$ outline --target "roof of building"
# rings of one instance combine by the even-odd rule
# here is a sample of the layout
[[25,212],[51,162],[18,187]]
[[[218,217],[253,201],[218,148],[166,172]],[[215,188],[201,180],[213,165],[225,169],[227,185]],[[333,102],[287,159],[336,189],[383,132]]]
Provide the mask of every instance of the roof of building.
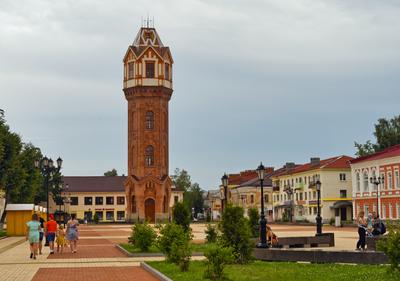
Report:
[[[257,172],[256,170],[244,170],[246,171],[242,171],[236,174],[229,174],[228,177],[228,184],[231,185],[241,185],[246,182],[256,178],[258,177]],[[270,167],[266,167],[265,169],[265,173],[268,174],[272,172],[273,172],[274,168]]]
[[8,211],[12,211],[27,210],[33,210],[35,209],[35,205],[33,204],[29,204],[29,203],[27,204],[7,204],[6,210]]
[[355,159],[349,156],[341,155],[342,156],[337,156],[321,160],[319,160],[314,163],[309,162],[309,163],[298,165],[294,165],[292,169],[287,169],[286,166],[279,169],[281,171],[271,176],[274,177],[286,175],[290,175],[309,171],[319,169],[339,169],[350,168],[350,160]]
[[350,161],[351,164],[358,163],[366,161],[371,161],[381,159],[389,158],[393,157],[400,156],[400,144],[386,148],[385,150],[373,154],[357,158]]
[[[125,176],[63,176],[63,187],[64,191],[73,192],[124,192],[125,190],[124,183],[127,177]],[[68,184],[68,190],[66,187]]]
[[[263,186],[268,187],[272,187],[272,177],[279,175],[286,170],[285,167],[283,167],[277,170],[271,170],[269,167],[269,172],[265,173],[264,179]],[[251,186],[258,187],[260,184],[257,174],[256,176],[249,180],[241,184],[236,188],[245,187]]]

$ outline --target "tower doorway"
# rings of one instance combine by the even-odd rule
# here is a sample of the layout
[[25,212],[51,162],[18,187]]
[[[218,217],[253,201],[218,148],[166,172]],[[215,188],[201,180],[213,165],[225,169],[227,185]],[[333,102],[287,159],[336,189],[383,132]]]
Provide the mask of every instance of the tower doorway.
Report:
[[149,198],[145,200],[145,217],[146,221],[151,222],[149,223],[154,223],[155,221],[155,200],[151,198]]

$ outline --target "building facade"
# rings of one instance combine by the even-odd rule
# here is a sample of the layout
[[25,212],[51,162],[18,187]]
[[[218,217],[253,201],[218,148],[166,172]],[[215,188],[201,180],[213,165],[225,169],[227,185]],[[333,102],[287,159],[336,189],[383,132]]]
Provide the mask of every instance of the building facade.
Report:
[[[360,211],[364,211],[366,215],[373,212],[378,212],[381,218],[386,219],[400,219],[400,145],[396,145],[388,148],[380,152],[367,156],[358,158],[351,161],[351,167],[353,187],[353,207],[355,211],[354,219]],[[380,184],[371,183],[370,178],[376,178],[380,177],[385,179]]]
[[[126,200],[124,183],[125,184],[127,176],[113,176],[109,177],[103,176],[65,176],[63,179],[63,190],[61,195],[66,199],[64,205],[60,206],[55,205],[54,201],[50,199],[50,214],[58,210],[70,214],[76,214],[78,219],[93,221],[95,214],[100,222],[125,222],[127,219],[127,213],[128,205]],[[183,191],[172,187],[171,191],[171,195],[168,202],[168,206],[172,208],[176,202],[183,202]]]
[[125,192],[127,204],[127,219],[131,221],[140,220],[147,220],[151,222],[168,219],[170,212],[169,199],[171,195],[172,182],[168,174],[169,168],[169,149],[168,138],[169,134],[168,123],[168,104],[173,91],[172,84],[172,68],[173,60],[169,48],[164,46],[155,29],[147,26],[140,29],[132,45],[128,47],[123,60],[124,70],[123,90],[128,104],[128,175],[125,185]]
[[348,221],[352,219],[352,200],[351,196],[352,192],[350,162],[354,158],[347,156],[339,156],[321,160],[318,158],[311,158],[310,162],[305,164],[299,165],[292,163],[286,163],[285,167],[281,168],[279,172],[272,176],[274,215],[274,220],[297,221],[307,221],[314,222],[317,214],[317,192],[315,186],[315,182],[319,179],[321,183],[321,215],[325,223],[335,220],[336,225],[340,225],[344,221]]

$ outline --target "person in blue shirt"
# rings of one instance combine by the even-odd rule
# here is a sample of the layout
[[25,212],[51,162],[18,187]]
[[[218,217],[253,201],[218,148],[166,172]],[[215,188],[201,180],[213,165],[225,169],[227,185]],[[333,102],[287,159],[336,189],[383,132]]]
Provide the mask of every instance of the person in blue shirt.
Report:
[[32,216],[32,220],[28,222],[27,223],[26,236],[26,240],[29,241],[31,254],[30,253],[30,258],[36,259],[39,242],[40,235],[39,234],[40,228],[40,224],[39,219],[37,214],[33,214]]

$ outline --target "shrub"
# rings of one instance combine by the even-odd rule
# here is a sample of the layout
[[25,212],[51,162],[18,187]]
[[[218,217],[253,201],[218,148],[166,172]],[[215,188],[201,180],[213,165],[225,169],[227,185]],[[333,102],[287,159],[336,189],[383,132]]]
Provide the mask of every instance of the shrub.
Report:
[[186,232],[189,230],[190,223],[191,219],[191,215],[190,211],[187,206],[183,203],[181,202],[177,202],[174,207],[173,210],[173,222],[178,225],[181,225]]
[[211,213],[209,210],[206,214],[206,222],[211,222]]
[[204,231],[206,235],[206,239],[207,243],[215,243],[217,239],[218,233],[217,234],[217,229],[214,225],[208,224],[206,230]]
[[98,224],[99,220],[99,217],[97,213],[95,213],[93,219],[94,223],[97,224]]
[[241,207],[228,205],[224,211],[222,217],[222,219],[219,225],[220,230],[222,233],[220,241],[223,246],[228,247],[232,247],[235,258],[237,263],[247,263],[252,257],[251,252],[252,254],[253,245],[250,239],[251,233],[248,220],[243,216],[244,212]]
[[185,231],[183,227],[174,223],[170,223],[160,227],[160,235],[157,240],[157,245],[160,250],[164,253],[168,262],[171,262],[176,264],[180,267],[181,271],[188,271],[191,254],[190,242],[192,238],[190,231]]
[[259,231],[260,223],[259,225],[260,217],[258,211],[256,208],[251,208],[249,209],[248,210],[249,224],[251,231],[252,237],[258,237],[259,235]]
[[219,280],[225,280],[223,272],[225,265],[234,262],[233,249],[229,247],[224,247],[213,245],[204,252],[204,254],[207,259],[206,264],[207,268],[204,274],[204,278],[210,279],[214,281]]
[[129,242],[137,248],[144,252],[147,252],[152,244],[155,242],[157,236],[155,230],[149,225],[145,222],[143,223],[139,223],[135,224],[132,228],[132,233],[130,237],[128,239]]
[[388,221],[388,234],[382,237],[378,242],[378,249],[384,252],[388,257],[391,264],[390,268],[392,273],[400,273],[400,223],[396,225],[392,224]]

